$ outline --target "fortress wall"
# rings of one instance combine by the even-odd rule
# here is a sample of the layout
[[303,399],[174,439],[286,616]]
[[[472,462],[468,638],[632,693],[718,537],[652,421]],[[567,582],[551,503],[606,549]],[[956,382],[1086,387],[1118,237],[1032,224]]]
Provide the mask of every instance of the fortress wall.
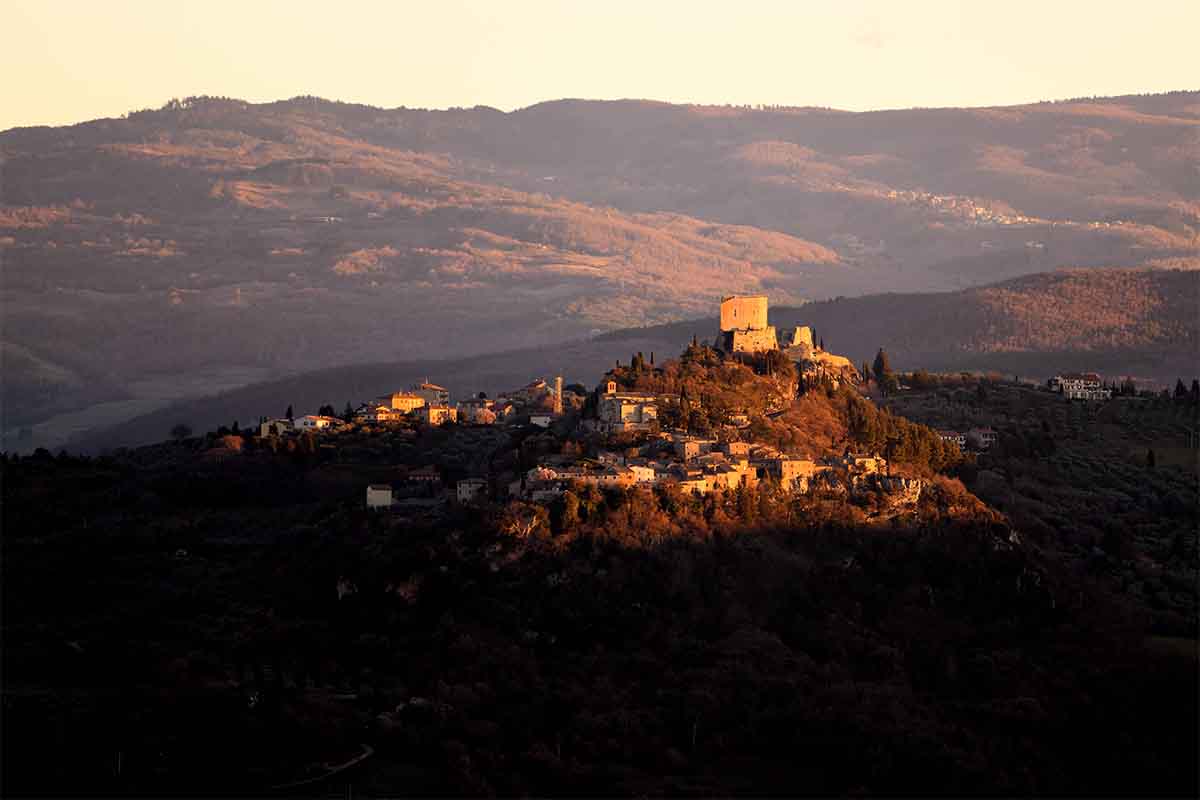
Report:
[[808,326],[800,326],[795,329],[793,340],[790,346],[803,346],[811,349],[815,347],[813,340],[811,328]]
[[767,327],[767,319],[768,299],[766,295],[748,296],[735,296],[723,299],[720,309],[720,329],[724,332],[751,329],[763,329]]
[[729,333],[731,352],[754,352],[777,349],[778,345],[775,328],[771,325],[759,330],[735,330]]

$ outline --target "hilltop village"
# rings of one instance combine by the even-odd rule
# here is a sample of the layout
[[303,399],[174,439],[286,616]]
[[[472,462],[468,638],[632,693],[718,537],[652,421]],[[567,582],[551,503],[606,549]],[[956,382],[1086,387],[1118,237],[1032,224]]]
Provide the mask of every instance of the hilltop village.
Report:
[[[853,440],[820,433],[820,441],[781,441],[775,422],[791,410],[797,397],[811,390],[856,392],[863,378],[847,358],[825,351],[807,326],[779,333],[769,322],[767,296],[728,296],[721,301],[719,329],[710,343],[693,342],[678,360],[656,365],[654,355],[634,354],[627,366],[619,362],[595,388],[541,379],[490,398],[483,393],[453,401],[447,389],[427,380],[337,414],[327,405],[317,414],[260,419],[257,444],[272,449],[294,447],[307,435],[310,447],[340,452],[371,435],[415,442],[421,431],[452,425],[482,452],[502,450],[508,443],[503,432],[524,433],[518,458],[477,460],[456,470],[434,463],[397,467],[386,481],[376,479],[364,488],[368,508],[434,511],[448,501],[463,504],[513,501],[552,504],[573,488],[622,489],[668,485],[694,497],[770,483],[790,492],[883,493],[893,510],[914,505],[927,482],[908,471],[895,471],[883,453],[857,448]],[[239,438],[226,436],[207,454],[213,458],[235,457]],[[946,452],[958,457],[960,445],[943,436]],[[720,373],[730,386],[714,385],[711,377]],[[680,378],[691,369],[696,378]]]
[[[767,296],[734,296],[721,300],[718,330],[709,342],[693,341],[679,358],[655,364],[655,354],[633,353],[627,365],[618,361],[596,387],[543,378],[490,397],[483,393],[454,400],[447,388],[427,380],[337,412],[328,404],[314,414],[259,419],[256,435],[224,429],[202,456],[210,462],[238,458],[248,450],[307,451],[343,467],[366,464],[378,468],[358,477],[367,508],[437,515],[450,504],[522,503],[554,507],[569,492],[660,487],[694,497],[761,487],[795,495],[835,495],[844,498],[872,498],[879,519],[913,511],[934,474],[993,450],[1001,434],[981,420],[960,428],[945,424],[970,420],[936,414],[901,432],[896,421],[877,423],[875,407],[866,397],[895,396],[914,388],[897,380],[886,365],[877,364],[873,384],[847,358],[827,351],[807,325],[779,332],[769,321]],[[1051,378],[1042,389],[1065,399],[1092,403],[1111,400],[1115,390],[1094,373],[1066,373]],[[915,385],[933,378],[919,370],[907,377]]]

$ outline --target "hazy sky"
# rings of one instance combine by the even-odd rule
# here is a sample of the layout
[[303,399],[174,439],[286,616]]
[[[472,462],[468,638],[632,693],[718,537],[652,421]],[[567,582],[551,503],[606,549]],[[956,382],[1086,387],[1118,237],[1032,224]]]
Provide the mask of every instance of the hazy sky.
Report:
[[820,105],[847,109],[1008,104],[1042,99],[1200,88],[1196,38],[1200,25],[1200,0],[940,2],[918,0],[811,2],[616,0],[509,2],[314,2],[130,0],[0,0],[0,130],[19,125],[70,123],[160,105],[171,98],[211,93],[261,102],[305,94],[382,106],[436,107],[488,105],[507,110],[561,97],[657,99],[678,102]]

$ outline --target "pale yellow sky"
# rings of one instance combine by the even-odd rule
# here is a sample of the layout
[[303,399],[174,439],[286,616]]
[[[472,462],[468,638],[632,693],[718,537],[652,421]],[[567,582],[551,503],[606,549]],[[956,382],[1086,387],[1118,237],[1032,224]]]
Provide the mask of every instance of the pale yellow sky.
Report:
[[439,0],[415,3],[139,0],[0,0],[0,129],[35,124],[66,124],[161,105],[171,98],[208,93],[259,102],[307,94],[386,107],[493,106],[508,110],[562,97],[655,99],[676,102],[818,105],[849,109],[1010,104],[1045,99],[1200,88],[1196,37],[1200,27],[1200,0],[943,2],[917,0],[816,2],[613,0],[581,2],[474,2]]

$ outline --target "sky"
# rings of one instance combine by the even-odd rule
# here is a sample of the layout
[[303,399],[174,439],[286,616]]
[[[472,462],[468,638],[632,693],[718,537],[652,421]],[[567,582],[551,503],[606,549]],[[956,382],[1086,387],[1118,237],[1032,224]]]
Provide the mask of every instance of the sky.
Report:
[[689,103],[825,106],[851,110],[918,107],[1003,105],[1050,99],[1200,88],[1200,64],[1194,39],[1200,27],[1200,0],[1090,0],[1008,0],[1004,3],[863,0],[770,2],[754,0],[525,1],[320,2],[261,0],[208,0],[198,3],[151,0],[0,0],[0,130],[27,125],[61,125],[158,106],[175,97],[218,95],[258,102],[308,95],[386,107],[492,106],[506,111],[564,97],[598,99],[637,98]]

